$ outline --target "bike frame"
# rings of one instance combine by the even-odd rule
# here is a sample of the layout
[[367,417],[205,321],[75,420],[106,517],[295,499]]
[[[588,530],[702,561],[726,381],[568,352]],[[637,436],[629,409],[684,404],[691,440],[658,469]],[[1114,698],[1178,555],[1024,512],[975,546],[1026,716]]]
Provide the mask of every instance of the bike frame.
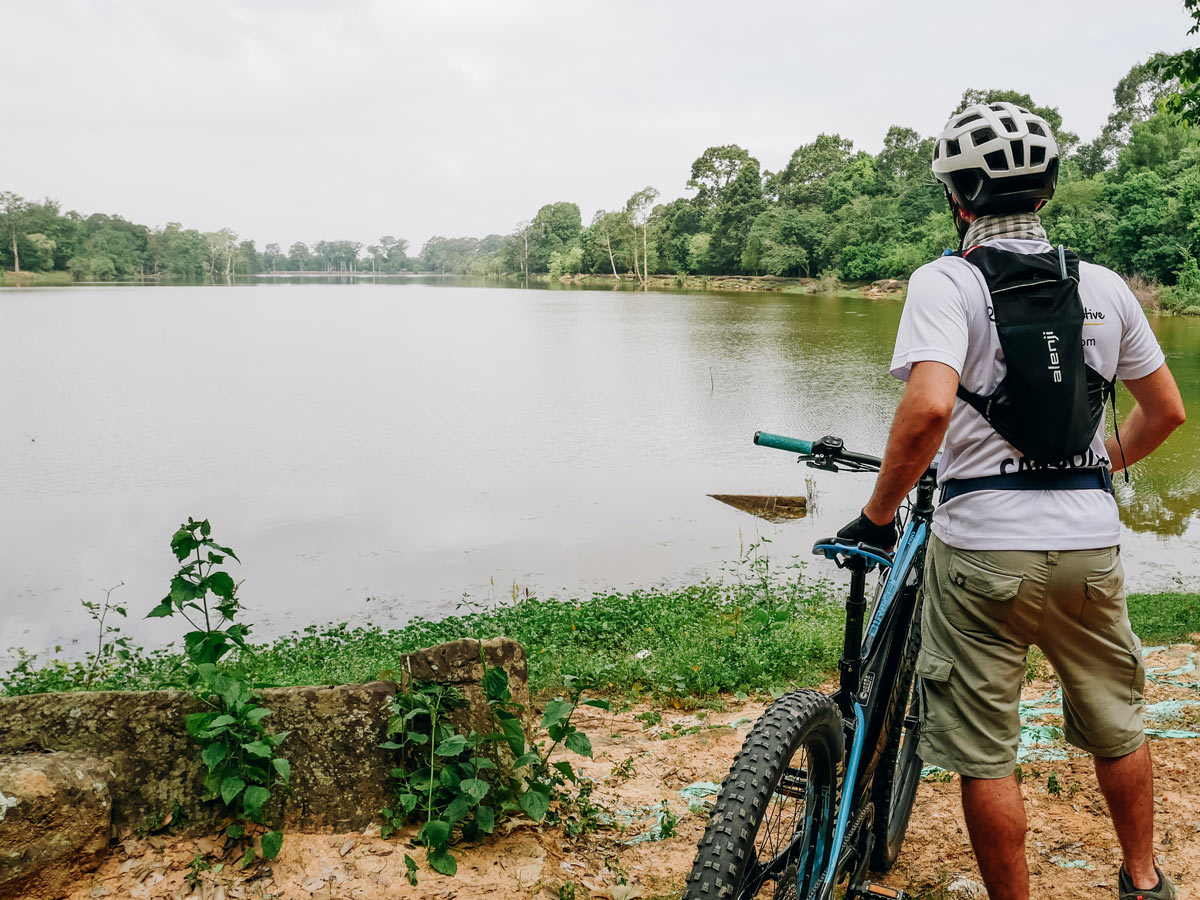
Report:
[[[832,843],[825,862],[824,847],[816,847],[817,860],[800,860],[797,870],[797,891],[801,900],[829,900],[842,876],[850,874],[852,885],[865,868],[873,841],[869,787],[897,715],[907,716],[906,703],[891,703],[891,691],[917,605],[932,517],[936,475],[936,461],[916,485],[916,498],[894,554],[864,545],[852,545],[832,539],[818,542],[812,550],[850,571],[851,581],[846,608],[846,624],[843,650],[839,663],[839,687],[832,698],[841,712],[848,748]],[[755,435],[756,443],[800,452],[812,467],[837,471],[839,461],[847,468],[865,471],[879,470],[880,459],[842,452],[840,440],[827,438],[815,444],[769,435]],[[868,616],[867,612],[866,577],[877,566],[886,573]]]

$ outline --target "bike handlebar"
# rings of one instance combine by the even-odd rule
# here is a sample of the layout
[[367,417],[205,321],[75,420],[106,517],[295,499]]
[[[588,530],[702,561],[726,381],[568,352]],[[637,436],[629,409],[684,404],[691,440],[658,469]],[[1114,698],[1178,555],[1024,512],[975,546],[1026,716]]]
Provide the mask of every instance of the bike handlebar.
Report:
[[754,444],[762,446],[807,455],[811,454],[814,446],[813,442],[759,431],[754,434]]
[[882,463],[880,458],[845,450],[841,438],[826,436],[816,441],[808,441],[762,432],[755,432],[754,444],[800,454],[802,457],[810,459],[810,464],[819,468],[828,468],[837,462],[848,468],[859,470],[878,471]]

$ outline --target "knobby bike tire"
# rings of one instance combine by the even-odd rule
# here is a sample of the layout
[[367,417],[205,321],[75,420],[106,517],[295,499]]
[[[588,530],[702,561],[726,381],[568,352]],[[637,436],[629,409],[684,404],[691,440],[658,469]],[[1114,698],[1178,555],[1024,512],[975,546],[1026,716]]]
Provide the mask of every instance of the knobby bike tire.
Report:
[[918,601],[908,633],[889,703],[894,704],[901,714],[895,716],[872,782],[871,797],[875,812],[872,826],[874,834],[870,863],[871,870],[881,873],[889,872],[897,860],[910,819],[922,765],[917,750],[919,723],[904,732],[905,717],[916,717],[919,713],[919,701],[915,684],[914,671],[921,644],[921,605]]
[[[795,897],[794,867],[809,844],[819,840],[825,856],[829,853],[836,816],[837,774],[844,748],[843,727],[838,709],[828,697],[810,689],[789,693],[770,706],[754,725],[732,765],[717,798],[684,890],[684,900],[748,900],[773,881],[775,897]],[[774,833],[785,839],[787,849],[768,854],[772,859],[760,859],[755,845],[761,828],[768,838]],[[794,807],[792,820],[775,829],[769,813],[791,798],[793,807],[801,805],[805,806],[797,821]],[[799,773],[788,766],[803,748],[808,761],[802,795],[798,788]],[[812,834],[803,834],[812,804],[820,804]]]

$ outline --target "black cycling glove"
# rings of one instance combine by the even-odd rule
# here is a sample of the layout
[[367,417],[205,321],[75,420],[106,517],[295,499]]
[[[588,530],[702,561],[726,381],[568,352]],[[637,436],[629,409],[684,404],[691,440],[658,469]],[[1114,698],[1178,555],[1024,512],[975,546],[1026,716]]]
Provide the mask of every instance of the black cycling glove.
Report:
[[898,536],[898,531],[894,520],[885,525],[878,525],[873,522],[864,514],[860,514],[857,518],[845,526],[837,532],[837,538],[850,544],[859,543],[864,543],[881,549],[890,551],[895,546]]

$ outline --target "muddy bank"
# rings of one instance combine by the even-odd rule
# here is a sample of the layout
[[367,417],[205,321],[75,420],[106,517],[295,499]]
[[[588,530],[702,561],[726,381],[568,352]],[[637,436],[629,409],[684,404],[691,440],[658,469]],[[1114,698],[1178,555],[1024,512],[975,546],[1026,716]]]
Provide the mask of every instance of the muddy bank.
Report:
[[[498,836],[479,845],[458,847],[459,873],[451,879],[419,866],[416,887],[408,883],[405,854],[421,861],[424,853],[411,845],[412,830],[384,842],[376,825],[344,835],[288,832],[279,858],[269,865],[239,873],[222,855],[219,841],[156,834],[133,837],[121,844],[97,872],[82,879],[69,897],[183,898],[258,897],[376,900],[387,898],[606,898],[625,900],[678,896],[705,822],[704,795],[718,784],[764,702],[725,697],[722,710],[650,710],[645,705],[610,713],[588,708],[580,725],[592,736],[596,758],[581,767],[596,783],[599,827],[572,841],[560,828],[540,828],[520,820],[507,822]],[[1026,686],[1028,732],[1022,754],[1023,788],[1030,820],[1029,855],[1034,897],[1111,897],[1120,854],[1088,759],[1076,755],[1056,736],[1062,713],[1054,700],[1055,683],[1047,677]],[[1200,739],[1169,736],[1200,733],[1200,693],[1195,686],[1196,646],[1176,645],[1149,651],[1147,698],[1152,705],[1156,769],[1157,851],[1163,868],[1186,893],[1200,876],[1200,791],[1191,775],[1200,768]],[[932,772],[921,785],[906,844],[896,868],[883,880],[923,898],[968,897],[980,878],[971,855],[959,806],[957,780]]]

